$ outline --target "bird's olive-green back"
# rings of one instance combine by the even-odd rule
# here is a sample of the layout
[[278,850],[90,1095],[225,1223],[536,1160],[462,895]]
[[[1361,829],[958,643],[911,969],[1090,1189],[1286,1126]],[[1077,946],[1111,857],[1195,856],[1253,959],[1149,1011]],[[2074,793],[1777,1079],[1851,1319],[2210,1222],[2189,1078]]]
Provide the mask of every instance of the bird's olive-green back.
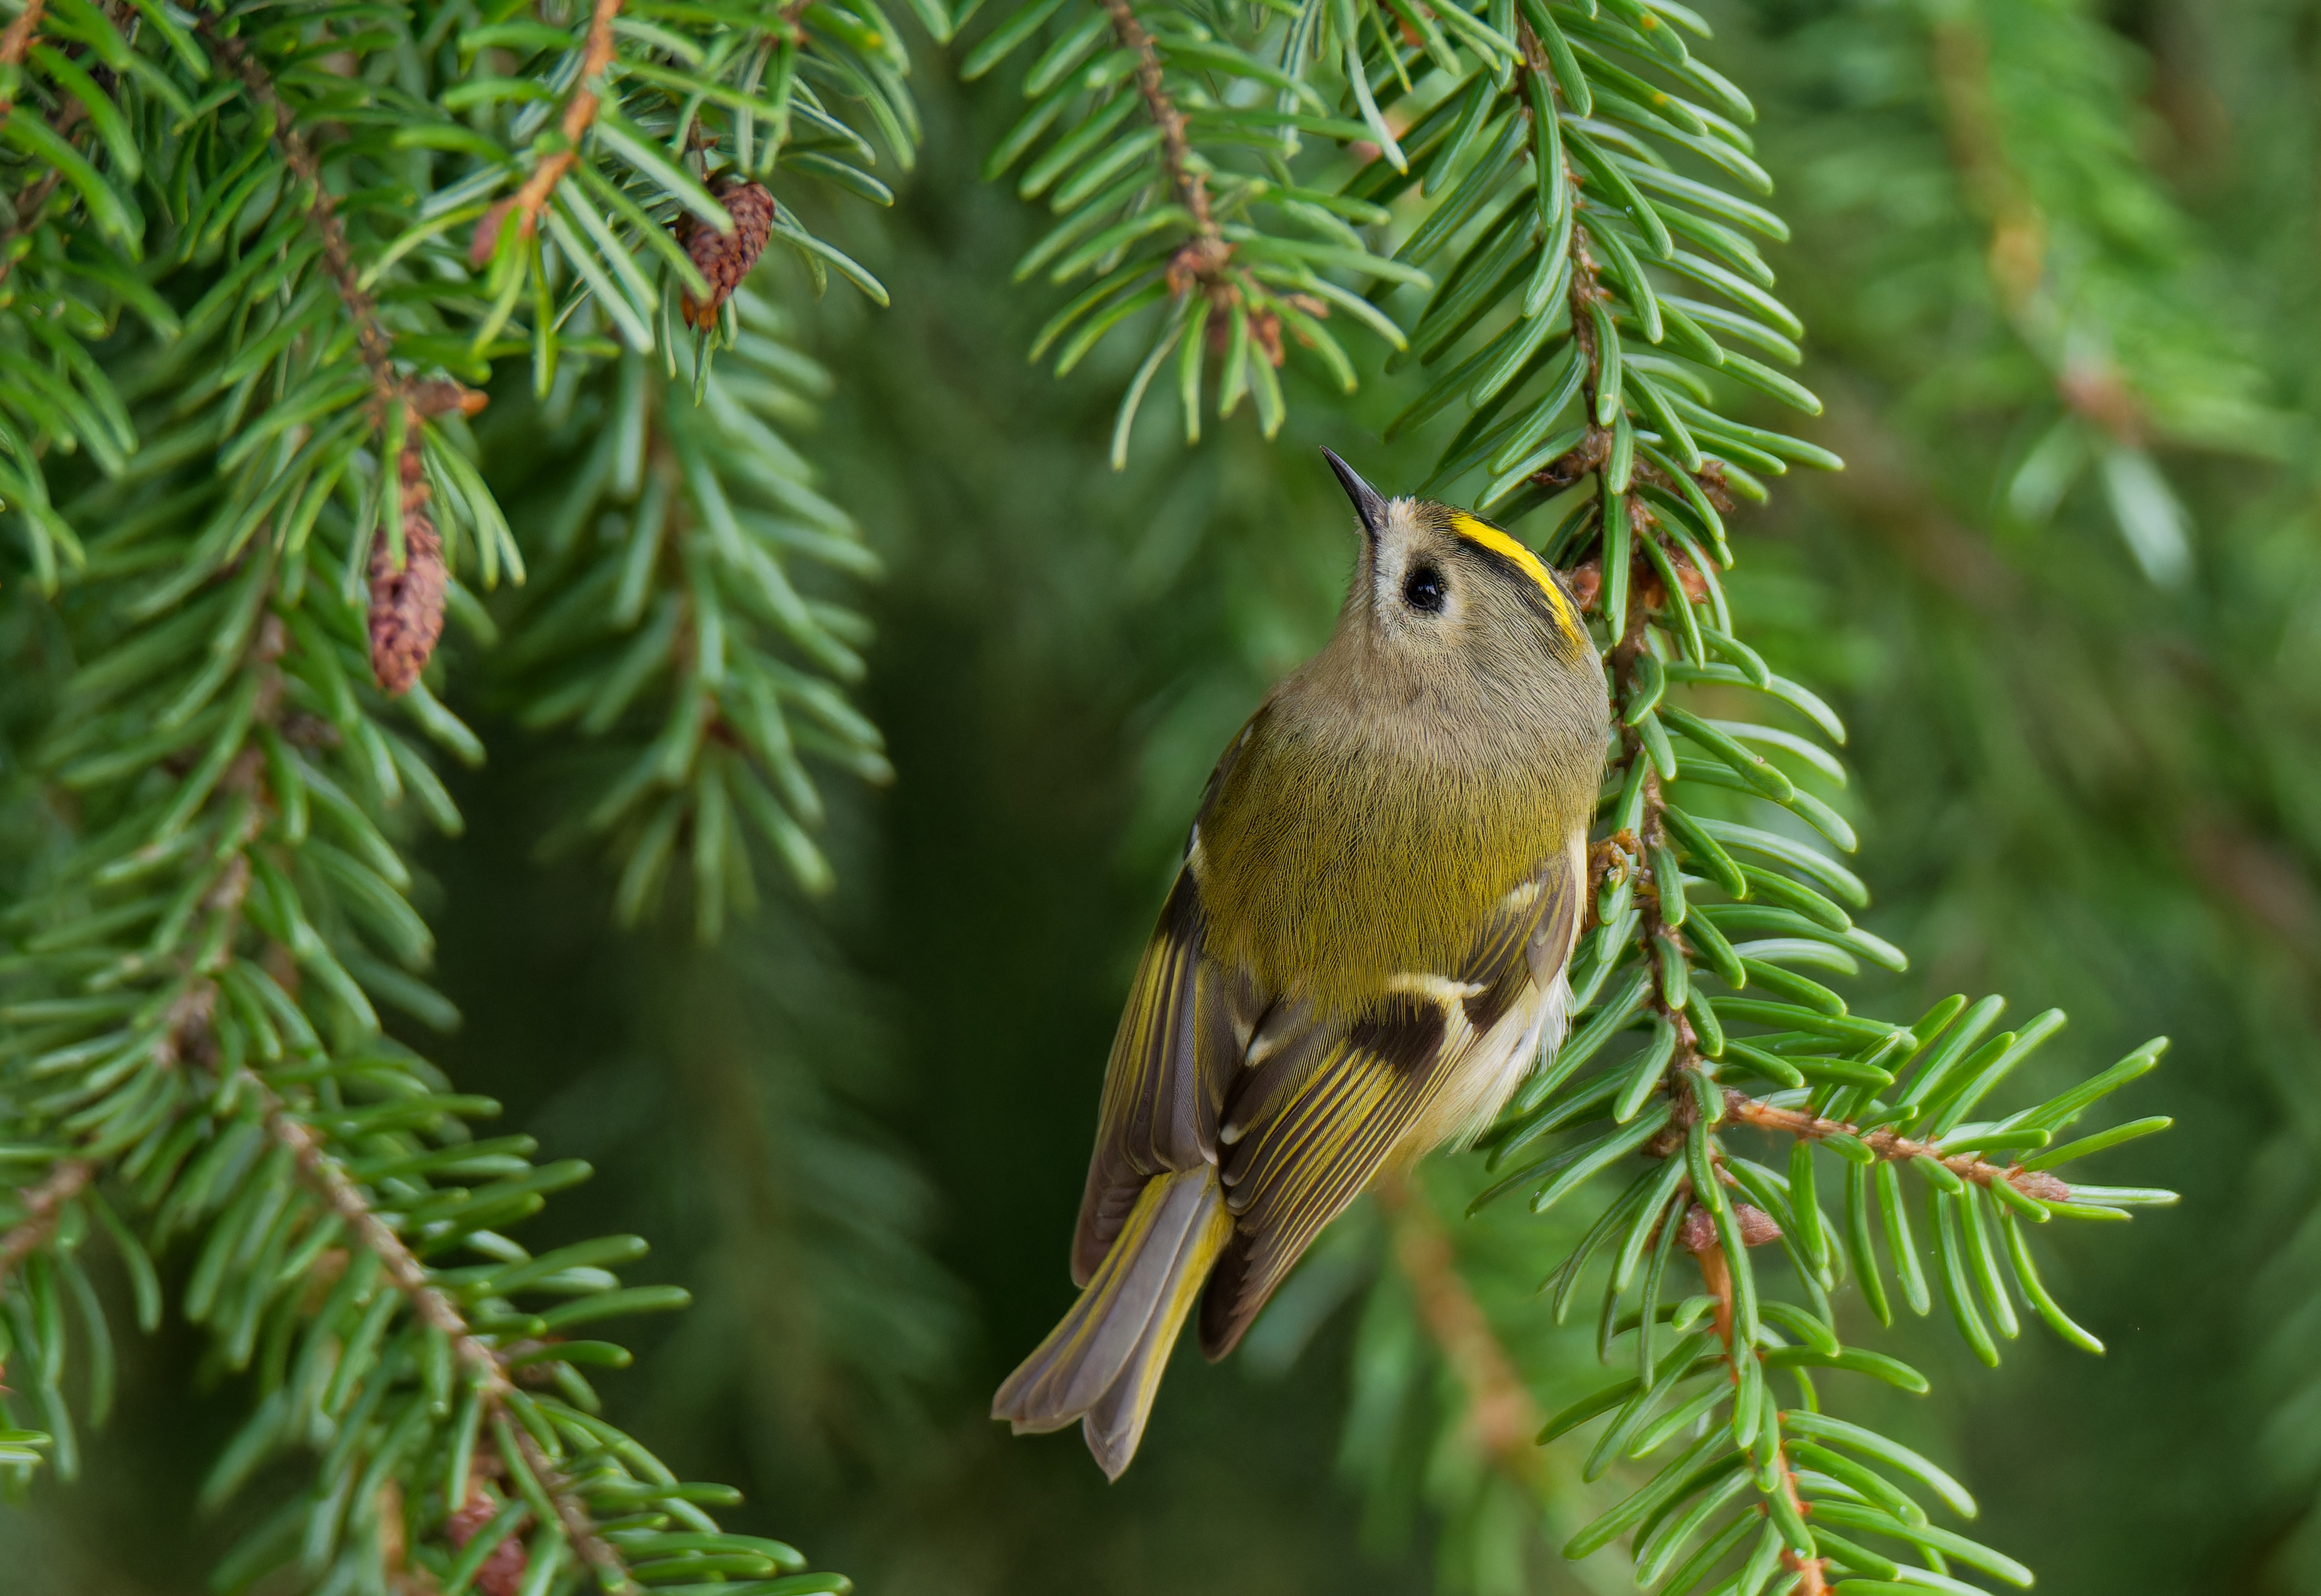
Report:
[[[1383,534],[1367,540],[1331,643],[1275,690],[1242,738],[1199,824],[1193,865],[1211,916],[1211,954],[1248,968],[1269,990],[1309,994],[1324,1010],[1370,1008],[1398,977],[1454,969],[1497,899],[1589,823],[1608,731],[1603,674],[1568,594],[1498,530],[1432,503],[1394,500]],[[1442,613],[1423,613],[1404,600],[1406,586],[1431,572],[1448,591]]]

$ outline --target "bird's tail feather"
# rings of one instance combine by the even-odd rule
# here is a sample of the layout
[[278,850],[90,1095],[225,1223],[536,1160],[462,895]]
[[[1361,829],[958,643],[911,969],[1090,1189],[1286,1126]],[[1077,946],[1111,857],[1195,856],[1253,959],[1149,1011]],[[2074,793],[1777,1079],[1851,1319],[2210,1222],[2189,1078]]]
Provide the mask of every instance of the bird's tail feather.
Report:
[[991,1415],[1010,1420],[1015,1433],[1051,1431],[1079,1418],[1091,1451],[1109,1477],[1116,1479],[1132,1460],[1176,1337],[1233,1227],[1213,1166],[1205,1165],[1151,1180],[1102,1263],[1070,1311],[998,1390]]

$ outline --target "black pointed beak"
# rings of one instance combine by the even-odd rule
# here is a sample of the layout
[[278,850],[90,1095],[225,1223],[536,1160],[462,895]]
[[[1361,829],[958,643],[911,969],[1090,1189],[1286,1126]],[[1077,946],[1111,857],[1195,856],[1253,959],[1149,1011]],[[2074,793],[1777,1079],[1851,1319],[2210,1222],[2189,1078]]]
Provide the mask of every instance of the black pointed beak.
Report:
[[1388,502],[1365,482],[1344,461],[1330,449],[1324,447],[1322,451],[1356,509],[1369,537],[1374,542],[1382,536],[1387,525]]

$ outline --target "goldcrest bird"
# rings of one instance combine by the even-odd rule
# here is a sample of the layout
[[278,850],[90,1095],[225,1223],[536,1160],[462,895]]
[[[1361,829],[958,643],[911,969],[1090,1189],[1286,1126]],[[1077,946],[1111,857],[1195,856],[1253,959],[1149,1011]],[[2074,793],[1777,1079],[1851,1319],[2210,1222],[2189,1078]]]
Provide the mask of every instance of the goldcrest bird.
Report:
[[1576,604],[1553,571],[1504,531],[1470,514],[1424,499],[1385,499],[1324,450],[1360,519],[1363,541],[1333,638],[1276,689],[1231,742],[1208,780],[1177,878],[1140,966],[1113,1045],[1071,1260],[1078,1303],[997,1392],[992,1413],[1024,1434],[1079,1422],[1098,1464],[1116,1479],[1135,1454],[1164,1365],[1197,1296],[1200,1346],[1212,1361],[1227,1354],[1315,1235],[1383,1171],[1479,1133],[1567,1025],[1565,967],[1582,920],[1587,843],[1609,729],[1604,673]]

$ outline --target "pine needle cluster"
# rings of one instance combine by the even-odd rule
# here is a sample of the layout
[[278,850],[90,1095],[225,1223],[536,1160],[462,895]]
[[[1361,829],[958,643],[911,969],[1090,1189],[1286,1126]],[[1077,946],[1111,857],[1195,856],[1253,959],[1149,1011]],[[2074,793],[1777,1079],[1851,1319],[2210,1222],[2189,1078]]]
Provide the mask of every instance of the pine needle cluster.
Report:
[[[758,902],[762,870],[826,889],[817,771],[886,779],[879,734],[847,698],[870,639],[843,586],[877,565],[790,435],[830,391],[763,257],[886,303],[884,286],[812,223],[833,202],[887,203],[921,137],[902,37],[872,0],[335,3],[27,0],[0,37],[0,345],[11,886],[0,971],[0,1352],[15,1387],[0,1470],[68,1475],[110,1399],[113,1334],[87,1257],[113,1254],[150,1329],[166,1268],[250,1407],[204,1490],[222,1500],[294,1455],[305,1478],[215,1573],[217,1587],[537,1596],[592,1587],[796,1596],[846,1588],[784,1544],[721,1530],[726,1489],[684,1482],[604,1415],[587,1373],[629,1361],[596,1327],[683,1297],[619,1279],[644,1244],[619,1236],[535,1254],[510,1233],[587,1168],[477,1128],[493,1115],[399,1038],[457,1017],[426,980],[433,939],[411,901],[413,833],[460,827],[440,763],[480,762],[484,743],[443,701],[443,636],[471,642],[513,718],[586,756],[562,829],[605,849],[631,921],[678,884],[705,940]],[[1716,67],[1707,23],[1675,0],[1030,0],[979,32],[959,70],[1011,74],[1025,109],[984,164],[1055,219],[1016,268],[1061,301],[1032,351],[1067,375],[1110,341],[1129,351],[1112,448],[1124,461],[1171,391],[1186,441],[1248,404],[1268,438],[1284,424],[1293,356],[1342,393],[1374,373],[1417,390],[1389,431],[1446,431],[1430,486],[1522,530],[1584,597],[1607,663],[1618,729],[1601,796],[1570,1037],[1485,1138],[1468,1195],[1561,1319],[1590,1290],[1606,1383],[1546,1418],[1421,1190],[1381,1194],[1400,1275],[1370,1323],[1424,1328],[1481,1429],[1487,1463],[1434,1494],[1470,1527],[1510,1492],[1579,1558],[1616,1543],[1663,1594],[1978,1590],[2030,1571],[1954,1527],[1974,1499],[1921,1451],[1843,1411],[1850,1375],[1923,1393],[1921,1373],[1840,1335],[1843,1290],[1882,1324],[1937,1303],[1985,1363],[2032,1320],[2092,1351],[2042,1270],[2050,1222],[2117,1220],[2169,1192],[2078,1181],[2079,1163],[2167,1123],[2073,1127],[2159,1061],[2161,1041],[2045,1094],[2013,1090],[2062,1014],[2001,1027],[2002,999],[1951,997],[1912,1020],[1856,1013],[1843,983],[1907,955],[1862,926],[1839,715],[1745,640],[1724,582],[1776,479],[1843,462],[1764,414],[1822,412],[1761,242],[1787,240],[1746,91]],[[2180,576],[2180,518],[2149,440],[2258,415],[2231,371],[2167,416],[2126,407],[2107,367],[2020,466],[2012,492],[2027,515],[2098,471],[2135,560],[2159,581]],[[1998,292],[2025,350],[2079,381],[2041,278],[2006,275],[2036,195],[2073,182],[1974,154]],[[1356,1395],[1357,1467],[1392,1473],[1409,1357]],[[945,44],[974,11],[914,0],[917,23]],[[1575,1471],[1561,1436],[1599,1426]]]

